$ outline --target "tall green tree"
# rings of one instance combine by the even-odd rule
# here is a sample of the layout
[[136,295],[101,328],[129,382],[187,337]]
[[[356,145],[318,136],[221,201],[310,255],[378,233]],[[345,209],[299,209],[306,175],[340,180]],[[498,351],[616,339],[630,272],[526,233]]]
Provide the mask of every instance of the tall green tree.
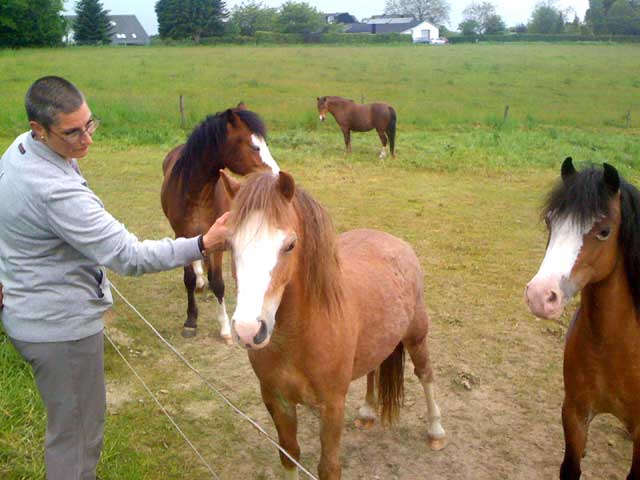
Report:
[[607,33],[617,34],[632,35],[640,34],[640,13],[639,8],[634,6],[629,0],[616,0],[608,10],[605,21],[605,26]]
[[554,6],[552,0],[547,0],[549,1],[537,4],[532,14],[531,20],[529,24],[529,32],[533,33],[552,34],[563,33],[565,24],[564,15],[559,9]]
[[160,38],[168,39],[191,39],[197,43],[204,37],[221,36],[224,32],[223,20],[227,17],[226,7],[222,0],[158,0],[155,6],[158,21]]
[[56,46],[61,44],[65,29],[65,22],[62,16],[63,6],[63,0],[0,0],[0,47],[27,47]]
[[230,22],[237,25],[240,34],[248,36],[254,36],[256,31],[272,31],[276,29],[276,22],[278,15],[277,9],[267,7],[260,2],[255,2],[251,1],[234,7],[232,12]]
[[450,6],[446,0],[386,0],[385,7],[385,13],[392,15],[412,15],[416,20],[423,21],[428,21],[436,25],[446,23],[449,19]]
[[479,33],[492,34],[502,33],[507,29],[501,17],[497,14],[495,6],[489,2],[485,2],[479,3],[475,2],[468,5],[463,11],[463,24],[467,25],[467,29],[471,24],[467,24],[466,22],[470,21],[477,22]]
[[283,33],[307,33],[316,32],[322,29],[325,23],[324,16],[315,8],[304,2],[300,2],[288,1],[281,6],[277,21],[277,30]]
[[603,0],[589,0],[589,8],[585,14],[585,22],[589,27],[593,33],[598,34],[604,33],[605,31],[606,12],[604,2]]
[[80,0],[75,7],[76,17],[73,27],[75,43],[82,45],[107,45],[111,43],[111,38],[112,26],[108,17],[108,12],[99,0]]

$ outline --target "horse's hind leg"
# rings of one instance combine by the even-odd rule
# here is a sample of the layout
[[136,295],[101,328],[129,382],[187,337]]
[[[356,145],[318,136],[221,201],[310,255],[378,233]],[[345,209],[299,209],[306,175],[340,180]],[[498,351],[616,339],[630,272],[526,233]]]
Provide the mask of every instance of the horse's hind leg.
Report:
[[422,384],[426,399],[428,411],[428,438],[430,448],[434,450],[444,449],[446,434],[441,424],[441,415],[440,410],[435,400],[435,392],[432,367],[431,367],[428,349],[426,332],[422,336],[415,338],[410,338],[403,340],[405,347],[409,353],[414,366],[414,373]]
[[380,159],[383,159],[387,157],[387,144],[388,140],[386,135],[384,131],[376,129],[382,144],[382,149],[379,156]]
[[356,426],[359,427],[369,428],[373,426],[375,422],[377,409],[377,404],[375,394],[375,371],[374,371],[367,374],[367,387],[365,399],[365,404],[358,409],[358,417],[356,421]]
[[229,344],[233,343],[231,335],[230,323],[225,304],[224,296],[225,290],[225,286],[222,274],[222,258],[223,252],[215,252],[213,255],[213,261],[208,272],[209,282],[210,287],[217,299],[218,305],[217,319],[220,325],[220,336]]
[[198,311],[194,293],[196,285],[196,275],[192,266],[189,265],[184,267],[184,274],[183,279],[187,294],[188,305],[187,306],[187,318],[184,324],[182,334],[183,337],[187,338],[196,336],[197,330],[197,323]]
[[[296,406],[280,396],[277,398],[265,389],[262,389],[262,394],[263,400],[273,420],[277,430],[280,446],[296,461],[300,461],[300,448],[297,439],[297,417]],[[280,451],[280,459],[285,471],[284,480],[298,480],[298,471],[296,465],[286,456]]]
[[560,471],[560,480],[576,480],[580,478],[581,474],[580,463],[585,451],[589,422],[587,413],[581,411],[574,403],[565,397],[562,408],[562,419],[565,441],[565,452]]

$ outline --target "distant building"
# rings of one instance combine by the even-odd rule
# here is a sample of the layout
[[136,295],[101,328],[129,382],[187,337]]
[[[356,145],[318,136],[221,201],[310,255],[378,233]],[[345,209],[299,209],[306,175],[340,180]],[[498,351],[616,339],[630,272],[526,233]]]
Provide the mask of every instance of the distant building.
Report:
[[325,19],[326,23],[333,24],[338,23],[347,24],[356,23],[357,19],[352,15],[347,12],[339,12],[337,13],[325,13]]
[[[111,37],[111,45],[147,45],[150,41],[149,36],[140,23],[135,15],[107,15],[112,26]],[[75,15],[69,15],[64,17],[70,26],[68,33],[64,39],[64,43],[75,43],[74,36],[73,27],[76,17]]]
[[411,16],[398,16],[378,15],[365,20],[363,23],[353,23],[346,26],[345,33],[365,33],[380,34],[395,33],[412,35],[413,43],[429,43],[433,40],[439,38],[439,28],[427,21],[419,21]]

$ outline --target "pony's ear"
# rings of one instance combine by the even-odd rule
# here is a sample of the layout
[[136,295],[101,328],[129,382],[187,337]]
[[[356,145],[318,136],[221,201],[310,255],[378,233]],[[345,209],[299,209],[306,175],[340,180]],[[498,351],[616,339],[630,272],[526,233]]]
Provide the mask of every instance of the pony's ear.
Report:
[[247,110],[247,106],[246,105],[243,101],[240,101],[237,105],[237,107],[235,108],[242,110]]
[[572,157],[568,156],[564,161],[561,167],[561,176],[563,181],[567,180],[576,173],[576,170],[572,162]]
[[603,163],[604,171],[604,182],[611,193],[617,193],[619,189],[620,185],[620,180],[619,175],[616,169],[612,166],[606,163]]
[[233,199],[240,188],[242,184],[234,178],[229,175],[222,169],[219,171],[225,190],[231,199]]
[[293,197],[295,190],[295,183],[293,177],[288,173],[280,170],[278,178],[278,189],[289,202]]
[[230,108],[226,110],[225,114],[227,118],[228,123],[232,126],[236,127],[236,126],[240,125],[241,121],[238,115]]

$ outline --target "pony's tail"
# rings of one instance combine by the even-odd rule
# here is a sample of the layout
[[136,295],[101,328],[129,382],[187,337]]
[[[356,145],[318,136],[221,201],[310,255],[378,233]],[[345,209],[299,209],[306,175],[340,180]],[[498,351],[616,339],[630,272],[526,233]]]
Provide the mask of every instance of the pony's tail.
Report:
[[386,129],[386,133],[389,140],[390,150],[392,156],[395,156],[394,150],[395,146],[396,124],[396,113],[393,107],[389,106],[389,111],[391,117]]
[[380,417],[383,425],[392,425],[399,417],[399,411],[404,399],[404,344],[400,342],[395,349],[382,363],[378,369],[376,383],[378,392],[378,401],[381,406]]

